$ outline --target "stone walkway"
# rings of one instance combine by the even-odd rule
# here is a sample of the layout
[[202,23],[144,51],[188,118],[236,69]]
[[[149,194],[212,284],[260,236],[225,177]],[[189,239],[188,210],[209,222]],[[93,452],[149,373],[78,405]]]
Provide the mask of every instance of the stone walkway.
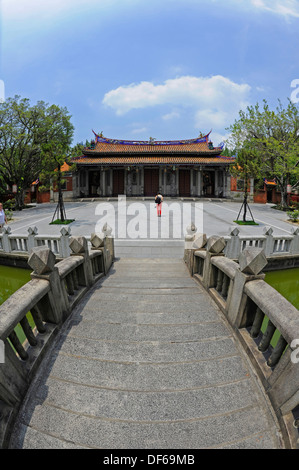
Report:
[[108,277],[94,287],[77,308],[63,329],[56,345],[40,374],[32,384],[15,429],[10,448],[55,448],[156,449],[248,448],[281,448],[280,435],[268,403],[243,353],[239,348],[222,314],[205,291],[191,278],[182,260],[174,259],[117,259]]

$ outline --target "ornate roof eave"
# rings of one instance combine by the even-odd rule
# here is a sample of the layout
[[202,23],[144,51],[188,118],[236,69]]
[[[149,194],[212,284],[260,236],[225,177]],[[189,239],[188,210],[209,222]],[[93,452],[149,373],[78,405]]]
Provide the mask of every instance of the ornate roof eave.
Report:
[[116,144],[125,145],[141,146],[148,145],[158,146],[171,145],[182,145],[196,143],[204,143],[204,142],[208,143],[208,139],[210,134],[211,134],[212,130],[207,134],[193,139],[180,140],[158,141],[152,138],[148,141],[144,141],[120,139],[113,139],[104,137],[102,134],[98,134],[92,130],[93,134],[95,135],[95,139],[96,143]]
[[[216,156],[220,155],[222,149],[216,147],[215,149],[207,151],[190,152],[185,152],[181,150],[176,151],[170,150],[166,152],[161,152],[161,156],[166,154],[168,155],[195,156],[205,156],[207,157],[212,156]],[[84,155],[92,156],[96,157],[117,156],[120,158],[132,155],[132,156],[136,156],[137,151],[130,151],[122,152],[114,151],[104,152],[100,152],[94,149],[84,149],[83,152]],[[159,155],[159,150],[148,150],[145,152],[143,152],[144,156],[151,155],[155,156]]]
[[154,156],[138,155],[121,155],[93,157],[83,155],[80,157],[74,157],[72,161],[78,165],[83,166],[88,166],[92,167],[105,165],[112,166],[125,166],[129,165],[136,166],[145,166],[182,165],[194,166],[201,165],[229,166],[235,162],[234,158],[223,156],[206,156],[190,155],[186,156],[174,155],[158,155]]
[[[231,162],[221,162],[217,163],[213,162],[184,163],[179,163],[175,162],[171,163],[148,163],[150,162],[142,163],[132,163],[128,162],[124,163],[116,162],[104,163],[104,161],[102,165],[98,163],[97,166],[100,167],[113,168],[117,167],[124,168],[128,167],[133,168],[153,167],[157,168],[162,166],[164,168],[170,168],[174,166],[177,168],[181,167],[185,168],[191,167],[189,168],[199,167],[203,168],[210,167],[214,168],[217,167],[228,168]],[[82,161],[82,163],[78,163],[78,167],[84,166],[86,168],[95,168],[96,164],[88,163],[84,164]]]

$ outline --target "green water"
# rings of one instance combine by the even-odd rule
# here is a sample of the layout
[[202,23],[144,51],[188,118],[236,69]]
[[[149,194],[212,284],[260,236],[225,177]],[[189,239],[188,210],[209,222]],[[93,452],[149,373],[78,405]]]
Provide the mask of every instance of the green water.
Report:
[[299,310],[299,268],[293,268],[284,270],[274,271],[266,273],[265,281],[279,292],[291,303]]
[[[0,265],[0,305],[8,299],[12,294],[29,281],[31,280],[30,273],[32,272],[29,270],[20,268],[5,266]],[[22,329],[19,324],[15,329],[19,339],[22,343],[25,339],[25,336]],[[28,313],[27,316],[29,323],[34,327],[34,323],[30,313]]]
[[17,290],[29,281],[30,281],[30,270],[12,267],[4,266],[0,266],[0,305],[6,300]]
[[[274,288],[299,310],[299,268],[292,268],[290,269],[273,271],[266,273],[265,281]],[[277,329],[273,336],[270,344],[275,347],[280,336],[280,334]],[[269,319],[265,316],[261,329],[262,332],[265,332]]]

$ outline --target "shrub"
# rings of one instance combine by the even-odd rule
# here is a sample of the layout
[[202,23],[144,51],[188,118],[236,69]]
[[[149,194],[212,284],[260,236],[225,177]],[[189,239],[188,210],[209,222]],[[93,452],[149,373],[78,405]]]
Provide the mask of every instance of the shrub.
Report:
[[14,197],[13,199],[10,199],[4,202],[3,205],[4,210],[6,210],[11,211],[15,209],[16,202]]
[[294,221],[292,222],[297,222],[299,217],[299,210],[295,210],[293,211],[287,211],[287,214],[290,220]]

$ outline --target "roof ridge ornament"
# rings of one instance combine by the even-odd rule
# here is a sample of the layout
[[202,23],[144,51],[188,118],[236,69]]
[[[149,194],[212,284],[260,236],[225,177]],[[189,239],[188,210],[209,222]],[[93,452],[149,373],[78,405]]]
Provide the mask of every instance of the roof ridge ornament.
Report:
[[99,134],[92,130],[95,136],[95,142],[98,143],[114,144],[139,146],[146,145],[179,145],[199,143],[204,143],[208,141],[208,138],[212,130],[208,134],[204,135],[200,134],[200,136],[194,139],[171,140],[163,141],[157,141],[154,137],[150,137],[148,141],[137,141],[122,139],[112,139],[104,137],[102,132]]

